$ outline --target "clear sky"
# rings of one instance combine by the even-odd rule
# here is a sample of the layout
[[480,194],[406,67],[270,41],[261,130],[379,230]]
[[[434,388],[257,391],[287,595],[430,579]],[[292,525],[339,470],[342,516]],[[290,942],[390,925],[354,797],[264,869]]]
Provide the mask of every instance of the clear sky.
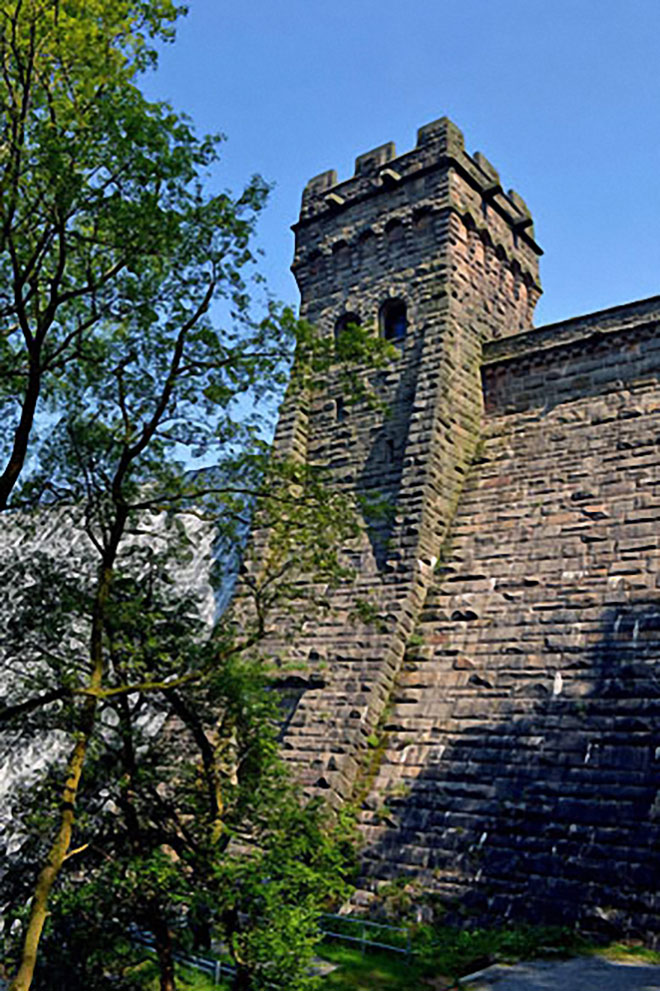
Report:
[[464,131],[468,151],[482,150],[499,171],[505,188],[514,187],[526,199],[534,217],[537,240],[545,251],[540,268],[545,293],[537,309],[537,325],[660,293],[660,0],[407,0],[189,0],[190,14],[180,24],[177,42],[163,51],[158,72],[145,87],[151,96],[167,99],[192,117],[199,130],[227,134],[218,178],[222,186],[238,190],[247,176],[258,171],[275,186],[259,232],[265,255],[263,270],[275,297],[297,303],[297,291],[289,270],[294,242],[289,227],[297,218],[302,188],[310,176],[335,167],[340,179],[351,175],[355,156],[391,139],[401,154],[414,146],[417,127],[446,114]]

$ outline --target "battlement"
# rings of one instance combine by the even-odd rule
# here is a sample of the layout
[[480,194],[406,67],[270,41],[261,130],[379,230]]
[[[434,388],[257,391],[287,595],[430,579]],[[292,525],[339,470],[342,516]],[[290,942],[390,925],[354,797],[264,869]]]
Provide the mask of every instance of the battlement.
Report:
[[[419,129],[416,148],[399,156],[391,141],[357,156],[353,177],[339,182],[333,170],[311,179],[304,192],[293,267],[301,292],[301,313],[327,341],[338,340],[352,322],[393,342],[397,352],[386,369],[357,368],[379,403],[348,395],[339,365],[308,395],[290,394],[279,425],[275,451],[320,467],[337,490],[354,494],[364,514],[364,534],[341,550],[356,571],[354,582],[326,588],[327,611],[312,621],[304,609],[275,625],[269,655],[285,674],[293,661],[305,671],[282,741],[282,752],[305,787],[337,803],[363,797],[359,820],[364,837],[361,902],[365,905],[386,881],[405,876],[462,919],[466,907],[477,924],[505,918],[581,924],[610,924],[658,938],[660,848],[659,754],[660,554],[660,296],[534,329],[532,313],[539,297],[538,256],[530,210],[482,153],[467,154],[461,131],[445,117]],[[368,600],[380,617],[377,625],[355,620],[355,602]],[[390,510],[380,518],[370,513],[374,498]],[[370,748],[379,739],[378,761]]]
[[[447,118],[443,117],[418,129],[416,148],[397,157],[394,142],[389,142],[356,157],[354,176],[338,183],[336,170],[328,170],[311,179],[304,189],[299,223],[294,225],[294,229],[334,213],[339,213],[356,204],[409,181],[422,178],[426,173],[441,168],[453,167],[480,196],[483,204],[494,209],[538,256],[543,252],[535,242],[532,216],[523,198],[513,188],[505,192],[501,184],[499,173],[479,150],[472,155],[465,151],[463,134],[457,126]],[[475,214],[473,220],[478,226],[482,220]]]

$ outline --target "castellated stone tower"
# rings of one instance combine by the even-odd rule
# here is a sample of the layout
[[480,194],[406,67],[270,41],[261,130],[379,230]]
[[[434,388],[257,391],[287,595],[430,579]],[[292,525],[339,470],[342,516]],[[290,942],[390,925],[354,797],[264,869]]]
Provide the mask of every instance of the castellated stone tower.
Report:
[[[307,786],[322,790],[331,801],[347,797],[353,787],[360,757],[381,715],[422,605],[478,439],[483,406],[480,366],[484,343],[529,329],[539,294],[538,257],[530,212],[516,191],[503,192],[498,173],[482,154],[468,155],[459,129],[445,117],[419,129],[416,149],[397,157],[392,142],[357,157],[354,177],[338,183],[334,170],[312,178],[304,190],[300,219],[294,226],[296,245],[293,268],[301,293],[301,314],[328,338],[341,332],[346,323],[363,323],[393,341],[400,355],[387,371],[372,374],[371,383],[384,405],[380,411],[343,395],[339,375],[328,377],[327,388],[309,399],[285,402],[275,440],[275,452],[327,466],[335,483],[363,496],[384,495],[393,509],[390,521],[372,526],[369,543],[353,555],[358,580],[331,593],[332,611],[325,621],[304,623],[293,652],[308,667],[307,683],[288,725],[282,746]],[[387,632],[350,621],[352,605],[357,597],[371,600],[386,618]]]
[[[292,642],[281,635],[291,617],[274,622],[273,655],[302,661],[300,675],[288,683],[296,704],[283,731],[282,751],[306,786],[338,802],[350,795],[359,800],[363,848],[360,898],[367,904],[393,879],[456,918],[572,923],[660,941],[660,296],[534,329],[531,315],[540,292],[531,216],[519,195],[502,191],[497,172],[481,154],[467,155],[458,129],[445,118],[420,129],[416,149],[397,158],[390,144],[358,157],[354,177],[338,184],[330,171],[307,184],[296,232],[295,272],[302,295],[301,313],[330,341],[348,323],[360,323],[394,342],[399,357],[383,371],[361,370],[383,402],[379,407],[344,396],[339,367],[316,392],[284,401],[275,451],[327,468],[332,486],[364,496],[384,495],[393,511],[387,522],[368,520],[363,545],[344,548],[358,575],[355,582],[327,590],[328,614],[293,617]],[[357,599],[371,600],[385,623],[360,626],[351,616]]]

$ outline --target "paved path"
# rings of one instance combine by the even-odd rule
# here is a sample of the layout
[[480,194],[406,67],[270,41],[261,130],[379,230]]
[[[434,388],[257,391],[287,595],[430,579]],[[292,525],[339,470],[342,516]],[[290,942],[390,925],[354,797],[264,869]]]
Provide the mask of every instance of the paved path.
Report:
[[660,991],[660,967],[637,962],[614,962],[596,957],[582,957],[560,962],[537,961],[510,966],[496,965],[481,972],[463,986],[471,991],[542,991]]

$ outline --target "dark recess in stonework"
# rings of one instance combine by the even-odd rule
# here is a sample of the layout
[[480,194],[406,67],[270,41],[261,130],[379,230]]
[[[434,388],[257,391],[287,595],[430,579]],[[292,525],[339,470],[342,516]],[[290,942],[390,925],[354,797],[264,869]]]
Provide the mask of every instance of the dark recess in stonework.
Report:
[[382,336],[387,340],[395,344],[401,344],[405,339],[407,332],[407,314],[406,305],[401,299],[392,299],[386,301],[382,306],[380,310],[380,327]]
[[[581,697],[555,696],[539,682],[529,683],[516,693],[534,702],[529,717],[509,719],[493,715],[492,721],[436,737],[439,746],[445,742],[445,750],[414,782],[408,795],[386,797],[391,823],[379,844],[368,849],[364,873],[371,878],[420,874],[415,861],[421,847],[431,852],[424,879],[427,890],[440,892],[449,885],[457,896],[448,921],[501,921],[511,918],[534,922],[583,925],[613,935],[623,927],[641,936],[657,938],[660,926],[657,908],[660,879],[660,749],[660,679],[655,668],[660,650],[660,601],[640,600],[604,611],[600,638],[589,652],[577,647],[573,656],[556,657],[557,668],[575,671],[592,686]],[[487,681],[474,677],[475,697],[488,697]],[[546,644],[550,670],[554,662],[552,642]]]
[[393,533],[395,512],[402,479],[404,454],[409,432],[410,418],[419,370],[419,364],[424,342],[424,335],[421,330],[417,335],[413,347],[399,359],[406,364],[397,385],[396,392],[386,412],[381,426],[374,438],[357,481],[356,490],[358,497],[364,503],[363,514],[377,566],[381,571],[393,571],[393,553],[390,544]]
[[340,316],[335,323],[334,333],[335,341],[351,326],[361,326],[362,321],[359,315],[351,311]]

